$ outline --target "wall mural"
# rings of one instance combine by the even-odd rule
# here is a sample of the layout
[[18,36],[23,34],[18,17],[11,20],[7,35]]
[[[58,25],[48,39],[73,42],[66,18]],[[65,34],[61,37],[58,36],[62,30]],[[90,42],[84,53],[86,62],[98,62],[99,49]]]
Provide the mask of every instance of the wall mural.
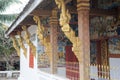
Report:
[[109,16],[105,16],[107,17],[94,17],[90,19],[90,38],[93,39],[97,39],[99,37],[109,37],[119,35],[117,32],[118,32],[118,26],[116,25],[116,21],[117,22],[115,17]]
[[97,62],[97,48],[96,50],[97,46],[95,41],[91,41],[90,46],[90,63],[92,64],[96,64]]
[[[41,42],[37,37],[37,53],[38,57],[37,58],[38,62],[37,60],[38,64],[37,62],[38,68],[50,67],[48,66],[50,66],[50,62],[46,53],[45,52],[45,46],[43,46]],[[46,37],[47,37],[47,35],[43,35]],[[47,32],[47,31],[46,30],[46,32]],[[43,69],[43,71],[44,71],[44,70]]]
[[62,42],[58,42],[58,56],[59,60],[57,61],[63,62],[61,61],[65,62],[65,47],[66,43]]
[[120,38],[113,38],[108,40],[108,46],[109,44],[108,48],[110,49],[108,49],[110,54],[120,54]]
[[120,3],[119,5],[120,1],[118,0],[98,0],[98,5],[99,3],[98,7],[104,9],[110,9],[115,8],[120,5]]

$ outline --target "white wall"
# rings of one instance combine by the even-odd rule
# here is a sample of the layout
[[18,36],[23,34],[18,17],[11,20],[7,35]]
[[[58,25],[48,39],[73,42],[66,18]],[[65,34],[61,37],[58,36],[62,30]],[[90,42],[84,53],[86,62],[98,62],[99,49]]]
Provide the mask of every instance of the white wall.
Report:
[[[26,59],[23,53],[23,51],[21,48],[20,52],[21,50],[20,57],[20,76],[18,80],[39,80],[38,77],[37,70],[38,72],[37,67],[37,57],[35,58],[34,56],[34,67],[32,68],[29,67],[29,54],[30,56],[29,52],[30,54],[29,50],[30,52],[29,47],[26,43],[25,46],[27,49],[27,57]],[[28,32],[29,30],[32,36],[36,31],[36,26],[32,26],[28,28]],[[33,42],[33,43],[37,48],[37,36],[35,36],[35,38]],[[22,37],[24,34],[24,32],[22,32]],[[36,52],[36,54],[37,54],[37,53]]]
[[93,79],[98,80],[98,68],[95,66],[90,66],[90,79]]
[[[39,56],[36,56],[36,58],[34,58],[34,68],[30,68],[29,65],[29,52],[30,54],[29,49],[29,47],[26,43],[25,46],[27,49],[27,57],[26,59],[23,53],[23,51],[21,48],[20,52],[21,50],[20,59],[20,76],[18,80],[70,80],[66,78],[65,79],[65,75],[66,73],[62,71],[66,71],[66,70],[62,68],[60,69],[58,69],[58,75],[53,75],[49,73],[47,73],[40,71],[37,67],[37,57]],[[32,26],[28,28],[28,30],[32,36],[35,32],[36,34],[36,27],[37,26],[33,25]],[[33,42],[36,47],[37,47],[37,36],[33,39],[33,37],[31,40],[35,40]],[[22,32],[22,36],[24,36],[24,32]],[[44,70],[49,70],[47,69],[46,69]],[[59,74],[60,77],[58,77]],[[37,51],[36,54],[37,55]]]
[[[120,58],[109,58],[110,72],[110,79],[113,80],[120,80]],[[104,79],[98,78],[98,74],[97,76],[98,72],[98,71],[97,67],[93,66],[90,66],[90,78],[92,78],[96,80],[106,80]]]
[[120,80],[120,58],[109,58],[110,64],[110,76],[111,80]]

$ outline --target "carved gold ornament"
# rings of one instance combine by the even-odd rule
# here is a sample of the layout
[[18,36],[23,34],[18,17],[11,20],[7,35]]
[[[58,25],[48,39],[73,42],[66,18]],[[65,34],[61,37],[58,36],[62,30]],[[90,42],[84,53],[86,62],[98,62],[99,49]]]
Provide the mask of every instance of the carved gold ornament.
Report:
[[38,37],[40,40],[41,44],[45,46],[46,49],[45,50],[46,53],[50,61],[51,61],[51,56],[52,58],[51,53],[51,45],[49,41],[48,43],[48,38],[43,36],[43,33],[45,29],[44,28],[44,27],[41,22],[39,17],[38,16],[34,16],[33,18],[35,22],[36,22],[38,26],[37,33]]
[[22,39],[21,34],[19,30],[17,33],[19,37],[17,40],[20,47],[21,49],[22,47],[24,55],[27,59],[27,50],[24,45],[23,42],[23,37]]
[[17,44],[16,38],[13,36],[12,35],[13,46],[17,52],[18,56],[20,56],[20,49]]
[[67,37],[73,44],[72,50],[79,61],[81,60],[80,57],[80,39],[79,38],[75,36],[75,33],[71,28],[69,24],[71,17],[70,13],[69,12],[66,8],[64,0],[55,0],[56,4],[57,4],[59,9],[61,9],[60,20],[60,25],[62,29],[62,30]]
[[36,47],[35,46],[30,39],[30,34],[27,29],[26,26],[23,26],[22,28],[25,32],[25,34],[24,39],[29,46],[31,50],[34,57],[36,57]]
[[35,22],[35,24],[36,22],[38,26],[37,31],[38,38],[39,38],[41,43],[43,44],[44,40],[43,42],[44,38],[44,36],[43,35],[44,29],[43,25],[42,25],[39,17],[38,16],[34,16],[33,18]]

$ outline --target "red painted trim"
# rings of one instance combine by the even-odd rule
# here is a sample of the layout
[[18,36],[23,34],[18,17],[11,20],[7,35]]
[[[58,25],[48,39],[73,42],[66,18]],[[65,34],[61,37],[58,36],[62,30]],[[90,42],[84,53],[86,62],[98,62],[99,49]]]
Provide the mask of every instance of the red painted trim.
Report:
[[30,68],[34,68],[34,57],[32,53],[32,50],[30,49],[29,62],[29,66]]
[[120,54],[109,54],[109,58],[120,58]]

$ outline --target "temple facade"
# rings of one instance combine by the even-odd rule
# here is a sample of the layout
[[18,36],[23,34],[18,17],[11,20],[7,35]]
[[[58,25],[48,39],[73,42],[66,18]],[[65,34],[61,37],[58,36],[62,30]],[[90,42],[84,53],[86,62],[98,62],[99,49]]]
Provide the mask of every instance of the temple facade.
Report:
[[10,37],[13,41],[13,45],[16,50],[18,55],[20,58],[20,75],[18,80],[120,80],[119,73],[120,75],[120,63],[119,65],[120,57],[120,36],[119,38],[120,32],[120,0],[30,0],[23,10],[9,28],[6,32],[6,37]]

